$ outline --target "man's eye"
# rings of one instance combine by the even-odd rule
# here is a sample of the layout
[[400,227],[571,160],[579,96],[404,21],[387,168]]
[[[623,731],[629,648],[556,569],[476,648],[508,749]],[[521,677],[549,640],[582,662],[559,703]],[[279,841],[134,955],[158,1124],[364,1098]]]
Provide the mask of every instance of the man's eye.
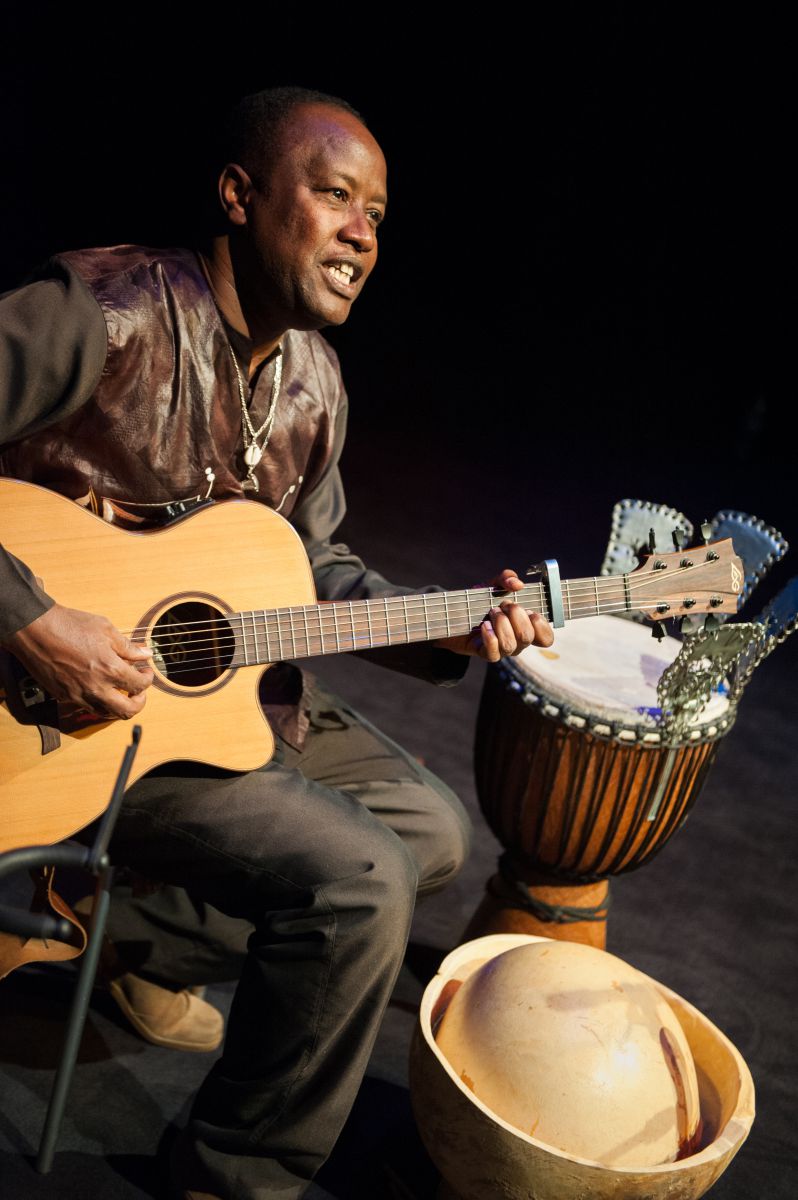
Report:
[[367,210],[367,217],[375,226],[379,225],[383,219],[383,213],[378,210]]
[[347,201],[348,195],[344,188],[336,187],[329,189],[331,195],[336,199],[342,201]]

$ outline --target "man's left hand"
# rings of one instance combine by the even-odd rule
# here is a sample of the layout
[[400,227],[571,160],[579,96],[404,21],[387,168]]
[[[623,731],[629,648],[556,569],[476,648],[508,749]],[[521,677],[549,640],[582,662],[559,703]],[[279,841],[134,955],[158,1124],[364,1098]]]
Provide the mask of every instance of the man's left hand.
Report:
[[[530,645],[550,646],[555,639],[549,623],[539,613],[529,613],[514,601],[504,600],[502,604],[493,608],[479,627],[466,634],[438,640],[435,644],[460,654],[480,657],[490,662],[496,662],[505,657],[517,655]],[[492,580],[490,586],[506,592],[520,590],[525,586],[515,571],[508,569]]]

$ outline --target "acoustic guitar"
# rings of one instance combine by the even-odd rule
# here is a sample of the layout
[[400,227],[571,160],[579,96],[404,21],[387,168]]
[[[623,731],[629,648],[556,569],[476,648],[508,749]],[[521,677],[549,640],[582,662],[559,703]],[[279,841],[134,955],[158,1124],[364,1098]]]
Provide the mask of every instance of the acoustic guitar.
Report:
[[[555,587],[556,571],[505,597],[489,587],[317,604],[310,566],[299,536],[286,520],[256,501],[213,503],[157,531],[132,533],[116,528],[54,492],[29,484],[0,479],[0,543],[29,566],[47,591],[63,605],[104,615],[122,632],[153,649],[155,678],[138,721],[144,729],[130,784],[153,767],[181,758],[247,772],[269,762],[274,739],[258,702],[258,680],[264,669],[278,661],[447,637],[475,629],[491,607],[507,597],[529,609],[569,620],[597,614],[641,610],[655,617],[702,612],[736,612],[744,572],[729,539],[689,550],[650,556],[631,574],[564,581]],[[129,740],[128,723],[99,717],[48,697],[10,654],[2,653],[3,679],[0,706],[0,850],[61,840],[88,824],[105,809],[118,763]]]

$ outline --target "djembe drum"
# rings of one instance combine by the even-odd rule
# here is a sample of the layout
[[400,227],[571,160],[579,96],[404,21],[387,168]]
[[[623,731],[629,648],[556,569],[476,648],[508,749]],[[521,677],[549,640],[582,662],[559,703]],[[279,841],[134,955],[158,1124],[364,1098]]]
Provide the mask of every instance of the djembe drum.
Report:
[[552,648],[532,647],[488,671],[478,718],[475,749],[477,792],[483,813],[506,852],[464,937],[502,932],[546,935],[605,947],[608,877],[635,869],[652,858],[682,824],[699,793],[721,738],[733,724],[735,708],[716,692],[699,716],[679,735],[668,733],[657,708],[657,682],[682,647],[674,637],[654,642],[648,627],[610,615],[560,628]]

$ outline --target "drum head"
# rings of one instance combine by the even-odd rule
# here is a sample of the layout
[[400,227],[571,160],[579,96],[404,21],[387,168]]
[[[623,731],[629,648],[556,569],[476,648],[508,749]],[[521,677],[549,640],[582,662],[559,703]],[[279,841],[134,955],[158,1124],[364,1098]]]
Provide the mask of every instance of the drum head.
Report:
[[[662,673],[676,659],[682,643],[668,635],[660,641],[653,638],[649,626],[607,615],[601,615],[586,620],[569,622],[565,627],[556,631],[554,644],[550,648],[530,647],[514,659],[504,661],[518,680],[551,702],[609,722],[621,722],[627,726],[655,727],[661,713],[658,703],[657,685]],[[724,696],[715,693],[695,724],[702,725],[717,721],[728,709],[728,702]]]

